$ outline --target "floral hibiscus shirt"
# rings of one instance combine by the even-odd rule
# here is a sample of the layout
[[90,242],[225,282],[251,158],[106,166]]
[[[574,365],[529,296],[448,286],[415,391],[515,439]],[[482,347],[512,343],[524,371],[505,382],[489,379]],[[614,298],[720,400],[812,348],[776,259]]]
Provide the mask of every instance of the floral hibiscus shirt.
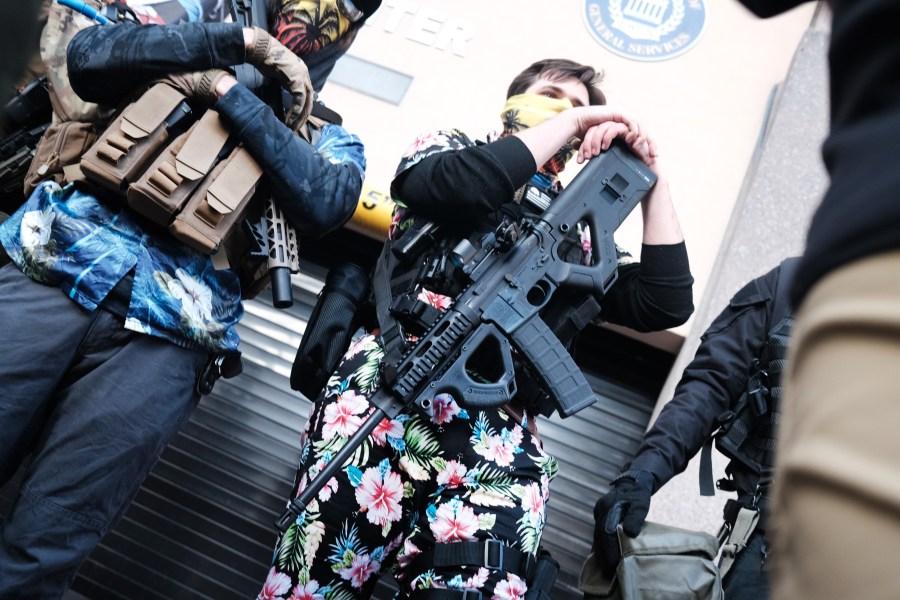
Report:
[[[523,600],[528,585],[517,574],[478,568],[450,567],[442,570],[417,564],[419,555],[436,544],[494,539],[530,555],[537,551],[545,524],[550,482],[558,471],[557,461],[546,453],[524,423],[518,423],[502,409],[467,410],[447,394],[438,394],[427,411],[414,411],[383,419],[345,466],[324,485],[278,541],[271,568],[257,600],[311,600],[369,598],[383,570],[391,565],[401,587],[407,591],[432,588],[480,591],[486,600]],[[298,495],[316,478],[374,409],[369,400],[380,385],[378,374],[385,354],[378,337],[367,333],[353,343],[317,400],[301,440],[300,462],[294,485]]]
[[43,182],[25,204],[0,226],[0,241],[16,265],[32,280],[58,287],[75,302],[92,312],[124,276],[134,268],[134,284],[125,324],[127,329],[164,338],[178,345],[190,348],[203,348],[218,352],[236,352],[239,338],[233,327],[243,314],[238,277],[230,270],[217,271],[208,257],[197,253],[168,236],[155,237],[144,232],[129,211],[111,209],[72,185],[62,188],[54,182]]
[[[218,353],[236,353],[240,339],[234,327],[243,315],[240,285],[236,274],[229,269],[216,270],[209,256],[196,252],[164,233],[158,235],[145,231],[129,210],[109,207],[72,184],[62,188],[51,180],[41,184],[20,209],[0,225],[0,242],[15,264],[31,279],[49,285],[57,286],[76,303],[91,311],[95,310],[118,282],[133,268],[134,281],[125,325],[127,329],[159,337],[186,348],[201,348]],[[362,146],[357,137],[338,126],[327,125],[316,145],[318,153],[333,164],[350,163],[362,174],[365,168]]]

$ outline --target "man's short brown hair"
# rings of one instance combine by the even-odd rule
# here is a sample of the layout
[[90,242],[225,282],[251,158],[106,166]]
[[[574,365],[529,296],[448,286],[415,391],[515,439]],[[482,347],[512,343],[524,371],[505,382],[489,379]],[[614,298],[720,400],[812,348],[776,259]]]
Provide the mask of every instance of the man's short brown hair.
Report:
[[535,81],[543,75],[552,81],[558,81],[573,77],[581,81],[587,88],[590,105],[606,105],[605,94],[598,88],[604,76],[603,71],[598,71],[587,65],[583,65],[567,59],[545,59],[534,63],[523,71],[512,80],[507,92],[507,98],[523,93]]

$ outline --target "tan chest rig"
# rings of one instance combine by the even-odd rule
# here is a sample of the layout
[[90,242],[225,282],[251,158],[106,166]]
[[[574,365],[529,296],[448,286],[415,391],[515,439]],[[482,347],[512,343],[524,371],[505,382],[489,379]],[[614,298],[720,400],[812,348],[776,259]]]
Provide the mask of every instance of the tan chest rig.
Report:
[[[81,178],[111,193],[103,196],[105,201],[126,205],[148,220],[167,229],[174,238],[199,252],[211,255],[216,268],[231,268],[239,274],[244,298],[254,297],[268,285],[273,269],[280,269],[289,282],[289,274],[299,272],[297,236],[269,195],[262,169],[243,146],[235,139],[214,108],[207,109],[198,119],[181,92],[166,83],[156,83],[119,113],[81,156],[78,169],[65,168],[65,180],[71,182]],[[298,131],[309,141],[313,129],[320,129],[326,121],[311,117]],[[290,306],[290,299],[275,297],[276,307]]]

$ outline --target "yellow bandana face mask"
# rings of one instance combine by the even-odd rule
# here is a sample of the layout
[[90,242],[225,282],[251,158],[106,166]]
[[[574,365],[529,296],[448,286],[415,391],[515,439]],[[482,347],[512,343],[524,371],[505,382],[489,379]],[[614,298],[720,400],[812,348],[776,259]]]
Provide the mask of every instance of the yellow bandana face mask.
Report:
[[[558,99],[536,94],[520,94],[508,98],[501,115],[503,126],[503,137],[510,135],[541,123],[572,107],[572,103],[567,99]],[[576,140],[568,141],[540,170],[555,177],[564,169],[566,163],[574,156]]]

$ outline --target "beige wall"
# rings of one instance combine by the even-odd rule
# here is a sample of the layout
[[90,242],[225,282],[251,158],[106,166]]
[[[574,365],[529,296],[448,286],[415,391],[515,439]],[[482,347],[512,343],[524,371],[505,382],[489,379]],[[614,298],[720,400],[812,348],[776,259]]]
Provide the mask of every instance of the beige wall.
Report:
[[[321,98],[344,115],[346,127],[360,136],[368,149],[367,185],[386,192],[400,155],[417,134],[440,128],[459,127],[475,138],[497,128],[508,82],[516,73],[537,59],[563,56],[606,70],[605,90],[610,103],[637,117],[657,140],[685,234],[695,280],[695,299],[698,304],[706,289],[714,263],[758,137],[773,86],[783,80],[800,38],[811,22],[815,4],[810,4],[773,19],[759,21],[733,0],[706,1],[706,27],[696,44],[682,55],[658,62],[640,62],[613,54],[593,38],[582,17],[584,1],[562,0],[540,3],[533,0],[385,0],[350,50],[350,54],[415,77],[399,107],[333,84],[326,84]],[[620,230],[616,241],[637,253],[640,248],[640,215],[636,210]],[[693,321],[673,331],[684,337]]]

